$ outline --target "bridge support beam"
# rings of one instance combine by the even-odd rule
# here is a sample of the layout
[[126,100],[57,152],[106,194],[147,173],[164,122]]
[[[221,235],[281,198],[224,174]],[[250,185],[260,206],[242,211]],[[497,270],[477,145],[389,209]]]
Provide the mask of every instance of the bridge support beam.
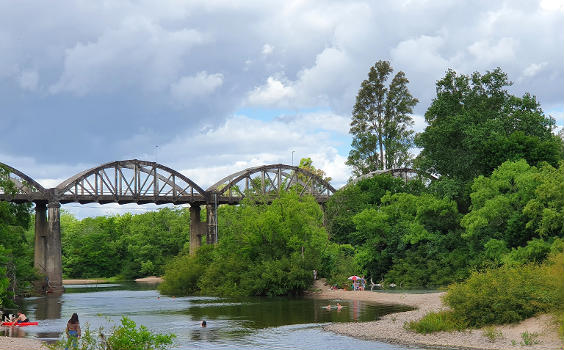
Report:
[[35,202],[35,230],[34,253],[34,266],[40,274],[46,275],[46,261],[47,239],[48,232],[47,217],[47,202]]
[[60,226],[60,202],[51,202],[47,205],[48,211],[48,231],[46,243],[46,251],[45,262],[46,274],[49,280],[49,288],[55,292],[63,292],[62,277],[62,261],[61,256],[62,252]]
[[209,244],[213,244],[217,243],[217,214],[215,205],[211,204],[206,206],[207,218],[207,234],[206,243]]
[[194,255],[198,249],[201,245],[201,241],[202,235],[206,233],[201,229],[204,228],[205,230],[205,223],[201,223],[200,217],[201,209],[199,205],[191,205],[190,208],[190,249],[189,251],[190,255]]

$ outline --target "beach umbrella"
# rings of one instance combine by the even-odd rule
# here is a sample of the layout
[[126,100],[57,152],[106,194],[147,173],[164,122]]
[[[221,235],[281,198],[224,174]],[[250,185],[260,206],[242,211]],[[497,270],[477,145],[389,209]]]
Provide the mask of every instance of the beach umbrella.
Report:
[[355,275],[351,276],[347,279],[354,281],[357,281],[355,280],[359,279],[361,278]]

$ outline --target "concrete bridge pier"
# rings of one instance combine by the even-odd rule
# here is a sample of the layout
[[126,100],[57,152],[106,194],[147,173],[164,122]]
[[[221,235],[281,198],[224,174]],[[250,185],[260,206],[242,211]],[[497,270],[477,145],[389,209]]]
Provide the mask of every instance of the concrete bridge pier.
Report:
[[217,243],[217,213],[216,206],[214,205],[208,205],[206,206],[207,218],[207,234],[206,243],[209,244],[213,244]]
[[50,202],[47,204],[44,202],[36,202],[36,209],[35,225],[34,266],[38,271],[46,276],[48,284],[42,283],[45,288],[52,292],[63,292],[62,277],[62,271],[60,221],[60,202]]
[[46,252],[48,231],[47,218],[47,203],[42,201],[40,202],[35,202],[35,230],[34,253],[34,266],[40,274],[46,275]]
[[50,290],[55,291],[53,292],[63,291],[62,278],[62,248],[60,228],[60,210],[61,204],[58,202],[51,202],[47,205],[48,211],[48,232],[46,248],[46,269]]
[[205,222],[201,222],[200,218],[201,210],[200,205],[196,204],[190,206],[190,245],[189,254],[193,256],[201,245],[201,239],[204,234],[205,236]]

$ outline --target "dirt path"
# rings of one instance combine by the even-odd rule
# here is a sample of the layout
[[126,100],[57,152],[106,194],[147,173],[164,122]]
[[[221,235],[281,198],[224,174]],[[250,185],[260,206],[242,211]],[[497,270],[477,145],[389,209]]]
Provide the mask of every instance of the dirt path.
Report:
[[[357,291],[331,290],[320,281],[316,281],[315,287],[317,291],[311,294],[314,298],[332,299],[359,300],[378,303],[391,303],[409,305],[417,308],[417,310],[391,314],[373,322],[334,323],[324,327],[324,329],[345,335],[366,339],[410,345],[437,346],[477,349],[529,349],[534,350],[563,349],[563,343],[557,334],[557,327],[551,315],[543,315],[526,320],[518,324],[512,325],[497,326],[496,330],[501,331],[501,336],[492,342],[484,335],[484,329],[476,329],[459,332],[441,332],[428,335],[420,334],[404,329],[404,323],[422,318],[428,312],[446,309],[441,300],[442,293],[416,294],[394,293],[385,293],[365,291]],[[525,332],[538,334],[536,339],[540,343],[532,345],[524,345],[521,334]]]

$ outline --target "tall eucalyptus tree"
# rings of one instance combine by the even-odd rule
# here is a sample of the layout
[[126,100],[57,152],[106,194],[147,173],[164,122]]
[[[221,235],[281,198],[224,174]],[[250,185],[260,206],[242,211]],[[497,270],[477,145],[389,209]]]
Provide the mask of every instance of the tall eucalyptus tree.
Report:
[[353,110],[350,132],[353,136],[352,147],[346,164],[353,166],[353,173],[358,176],[376,170],[408,165],[411,160],[409,149],[413,144],[413,132],[410,128],[413,124],[411,114],[418,100],[412,96],[407,87],[409,81],[403,71],[397,72],[387,87],[386,83],[393,70],[389,62],[380,60],[369,71],[368,78],[362,82]]

